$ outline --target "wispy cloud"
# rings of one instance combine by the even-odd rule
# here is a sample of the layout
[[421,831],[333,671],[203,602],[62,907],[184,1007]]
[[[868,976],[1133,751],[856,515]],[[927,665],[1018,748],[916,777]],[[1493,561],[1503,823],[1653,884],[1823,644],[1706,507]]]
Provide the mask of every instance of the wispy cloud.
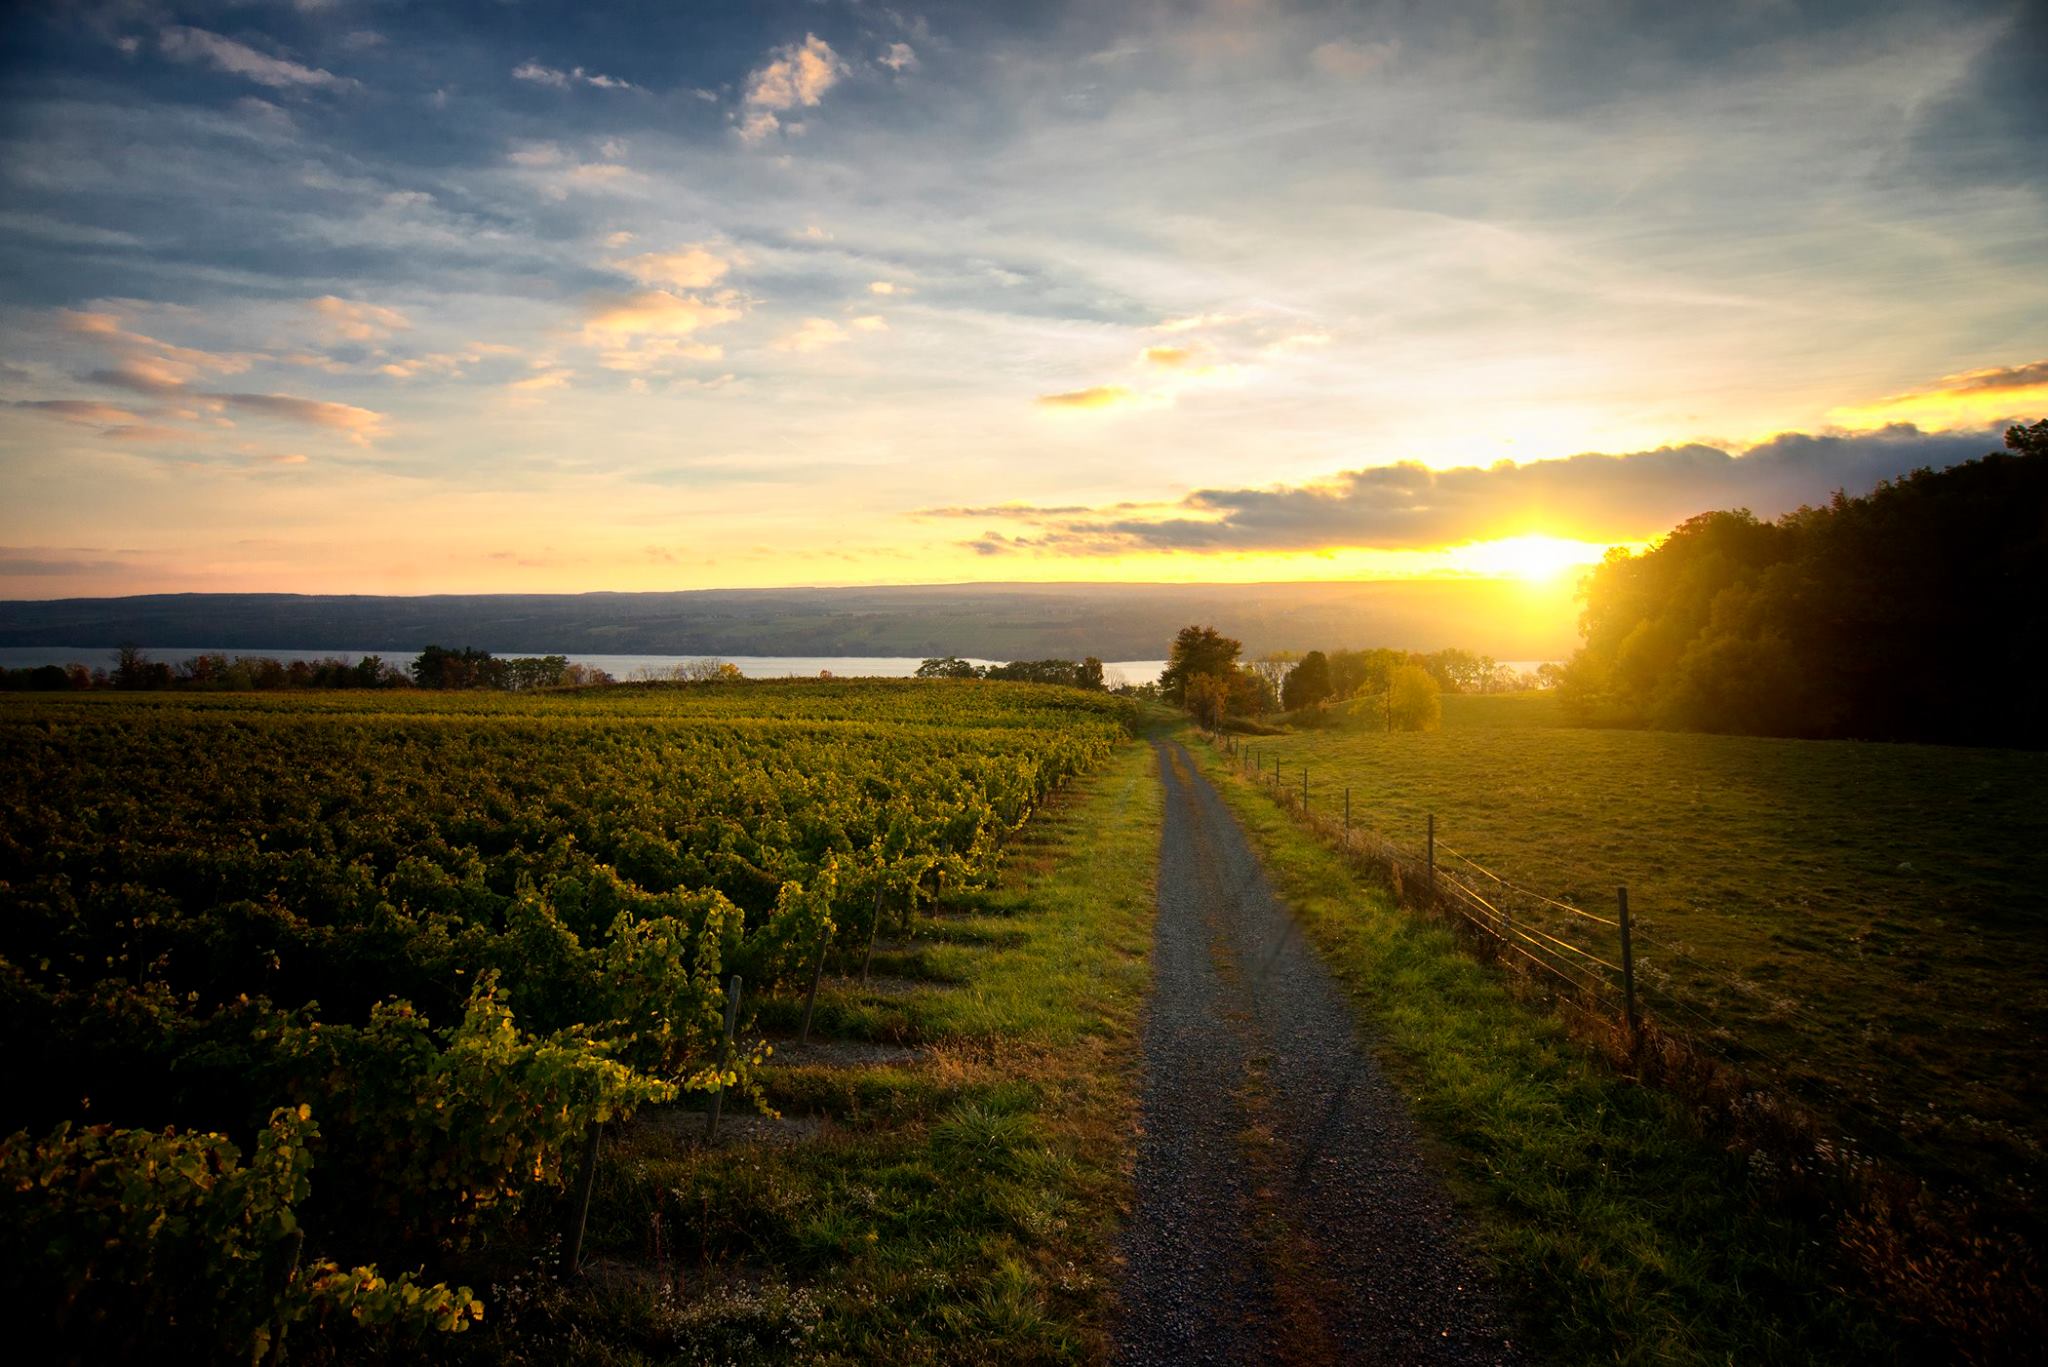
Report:
[[515,79],[559,89],[581,86],[607,90],[633,90],[638,88],[628,81],[599,73],[589,72],[580,66],[565,70],[549,67],[529,59],[513,69],[511,74]]
[[241,42],[202,29],[172,25],[158,32],[160,51],[172,60],[206,65],[223,72],[236,75],[275,89],[318,88],[338,90],[356,88],[359,84],[352,79],[261,52]]
[[1368,75],[1391,63],[1398,53],[1398,43],[1388,40],[1369,40],[1339,39],[1325,42],[1315,47],[1310,54],[1311,65],[1326,75],[1354,79]]
[[366,342],[381,340],[412,326],[410,320],[400,311],[392,308],[343,299],[329,295],[310,300],[306,306],[322,320],[327,331],[337,337],[351,341]]
[[1058,409],[1095,410],[1107,409],[1134,403],[1139,398],[1130,388],[1120,385],[1103,385],[1077,390],[1039,395],[1035,401],[1039,406]]
[[12,407],[59,420],[84,426],[105,427],[140,422],[138,414],[102,402],[83,400],[18,400],[11,403]]
[[848,331],[832,320],[820,317],[805,318],[795,330],[776,340],[772,345],[778,350],[800,353],[812,352],[840,344],[848,339]]
[[359,443],[366,443],[385,435],[385,416],[375,411],[343,403],[309,399],[280,393],[211,393],[200,397],[223,404],[231,410],[298,423],[339,433]]

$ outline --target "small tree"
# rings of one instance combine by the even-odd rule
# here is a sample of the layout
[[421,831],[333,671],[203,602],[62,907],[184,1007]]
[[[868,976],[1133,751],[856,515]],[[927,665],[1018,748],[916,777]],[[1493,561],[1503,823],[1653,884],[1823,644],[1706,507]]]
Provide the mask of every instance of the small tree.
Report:
[[1167,666],[1160,676],[1160,689],[1170,703],[1181,704],[1184,700],[1184,690],[1189,680],[1198,675],[1229,676],[1234,670],[1242,647],[1239,641],[1223,636],[1212,627],[1187,626],[1180,631],[1172,645]]
[[1391,679],[1387,707],[1388,729],[1416,731],[1433,731],[1440,728],[1442,715],[1441,686],[1426,669],[1413,665],[1403,665],[1394,670]]
[[1210,729],[1220,726],[1229,709],[1231,687],[1223,677],[1212,674],[1196,674],[1189,678],[1184,688],[1185,707],[1199,724]]
[[1261,672],[1247,669],[1233,671],[1225,681],[1228,687],[1229,711],[1235,715],[1256,718],[1276,710],[1278,703],[1277,692],[1270,680]]
[[1282,705],[1289,712],[1316,705],[1332,696],[1334,689],[1329,661],[1322,651],[1310,651],[1287,674],[1280,690]]

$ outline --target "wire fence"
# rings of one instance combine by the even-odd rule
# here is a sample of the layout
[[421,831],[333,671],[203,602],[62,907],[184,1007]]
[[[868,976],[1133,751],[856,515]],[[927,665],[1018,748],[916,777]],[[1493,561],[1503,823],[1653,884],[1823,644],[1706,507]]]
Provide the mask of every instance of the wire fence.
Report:
[[[1204,731],[1202,735],[1296,818],[1343,852],[1354,864],[1386,877],[1400,902],[1453,921],[1514,969],[1546,988],[1558,1003],[1610,1022],[1622,1031],[1632,1052],[1653,1036],[1661,1051],[1677,1046],[1744,1078],[1779,1063],[1678,988],[1681,974],[1694,989],[1704,986],[1745,999],[1754,992],[1724,967],[1705,962],[1657,935],[1646,934],[1630,913],[1626,886],[1617,886],[1611,914],[1537,891],[1445,844],[1429,814],[1420,846],[1396,841],[1354,809],[1350,787],[1313,805],[1308,771],[1246,738]],[[1842,1121],[1890,1128],[1896,1119],[1870,1099],[1818,1077],[1804,1076],[1798,1089]],[[1787,998],[1770,1001],[1770,1014],[1818,1037],[1840,1028]]]

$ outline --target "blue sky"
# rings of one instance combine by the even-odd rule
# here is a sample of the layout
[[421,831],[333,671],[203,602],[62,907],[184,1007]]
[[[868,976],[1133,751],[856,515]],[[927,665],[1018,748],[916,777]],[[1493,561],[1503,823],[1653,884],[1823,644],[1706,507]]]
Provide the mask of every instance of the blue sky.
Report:
[[1645,6],[1622,4],[462,5],[303,0],[299,3],[67,5],[9,18],[0,85],[0,593],[21,596],[207,588],[402,591],[1077,578],[1187,579],[1526,572],[1654,535],[1693,510],[1746,503],[1761,513],[1994,446],[1999,423],[2048,413],[2048,228],[2044,10],[2015,4]]

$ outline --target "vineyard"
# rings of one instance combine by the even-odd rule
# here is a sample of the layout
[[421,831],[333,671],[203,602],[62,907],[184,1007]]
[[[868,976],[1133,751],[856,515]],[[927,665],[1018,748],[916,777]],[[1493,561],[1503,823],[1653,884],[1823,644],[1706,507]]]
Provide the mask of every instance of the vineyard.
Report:
[[55,1323],[78,1358],[137,1351],[248,1360],[293,1341],[461,1330],[490,1312],[463,1278],[496,1248],[534,1246],[533,1197],[562,1187],[592,1126],[699,1092],[754,1088],[755,1054],[721,1055],[728,982],[784,1011],[831,946],[858,945],[945,890],[988,884],[1010,836],[1059,785],[1106,758],[1130,721],[1117,701],[1057,687],[901,681],[613,688],[524,697],[402,694],[67,696],[0,705],[0,998],[11,1084],[0,1096],[0,1226],[11,1308]]

